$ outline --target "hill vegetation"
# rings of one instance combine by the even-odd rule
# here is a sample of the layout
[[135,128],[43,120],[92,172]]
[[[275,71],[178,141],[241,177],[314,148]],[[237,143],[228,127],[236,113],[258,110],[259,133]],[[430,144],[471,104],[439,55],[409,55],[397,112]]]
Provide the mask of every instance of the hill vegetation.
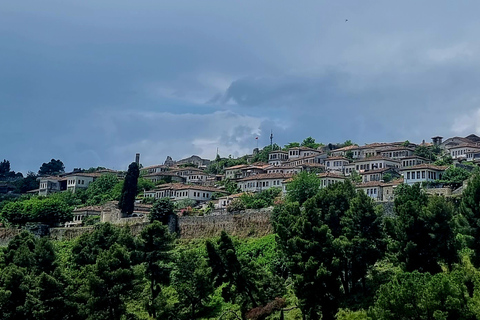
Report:
[[[307,320],[328,319],[476,319],[480,316],[480,175],[475,173],[470,179],[461,199],[427,195],[419,185],[397,187],[393,215],[385,215],[367,195],[356,191],[350,181],[334,184],[317,192],[317,181],[306,174],[296,176],[285,197],[279,197],[279,190],[244,197],[242,203],[253,208],[264,202],[274,206],[272,221],[275,233],[262,238],[236,239],[224,233],[218,238],[181,241],[167,231],[165,215],[174,212],[171,203],[159,202],[152,211],[151,222],[139,235],[133,236],[128,228],[120,228],[110,224],[96,224],[93,231],[71,241],[53,242],[45,238],[36,238],[25,230],[0,251],[0,319],[303,319]],[[69,213],[59,203],[75,204],[80,199],[67,192],[48,198],[32,198],[3,205],[2,215],[14,212],[12,206],[22,206],[26,216],[43,219],[46,212],[54,212],[57,218]],[[96,192],[86,190],[83,196],[90,199],[102,194],[99,201],[116,189],[120,195],[122,189],[109,177],[94,184]]]

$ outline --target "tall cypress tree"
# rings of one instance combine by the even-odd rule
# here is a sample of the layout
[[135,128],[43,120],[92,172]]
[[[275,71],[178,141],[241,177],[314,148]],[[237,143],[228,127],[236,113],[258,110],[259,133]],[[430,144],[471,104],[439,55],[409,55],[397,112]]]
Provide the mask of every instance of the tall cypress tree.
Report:
[[119,207],[122,213],[128,215],[133,213],[134,208],[134,204],[137,191],[137,186],[139,174],[139,168],[137,162],[132,162],[129,166],[125,179],[120,200],[119,201]]

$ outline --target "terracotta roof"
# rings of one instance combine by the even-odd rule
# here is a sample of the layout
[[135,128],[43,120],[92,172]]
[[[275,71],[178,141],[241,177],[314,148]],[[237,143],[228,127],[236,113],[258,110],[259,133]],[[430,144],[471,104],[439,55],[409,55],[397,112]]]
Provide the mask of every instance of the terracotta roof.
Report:
[[268,153],[270,154],[275,153],[279,153],[288,154],[288,152],[287,151],[279,150],[275,150]]
[[316,175],[320,178],[331,178],[346,179],[346,177],[341,175],[330,172],[326,172],[324,173],[320,173]]
[[347,151],[355,149],[362,149],[363,147],[356,145],[350,145],[352,146],[348,146],[332,150],[332,152],[343,151]]
[[67,176],[70,177],[74,176],[89,177],[95,177],[93,178],[99,177],[103,174],[99,173],[95,173],[97,172],[91,173],[80,173],[76,172],[78,173],[72,173]]
[[411,156],[410,156],[402,158],[402,160],[415,159],[419,159],[427,161],[432,161],[426,158],[414,155],[413,155]]
[[36,179],[40,181],[43,180],[47,180],[62,181],[66,181],[67,179],[66,177],[52,176],[47,176],[45,177],[39,177]]
[[288,178],[292,176],[292,174],[276,173],[267,173],[265,174],[258,174],[243,178],[238,180],[239,182],[242,181],[260,180],[265,179],[283,179]]
[[146,167],[141,168],[140,170],[145,170],[157,168],[163,168],[161,167],[168,168],[168,166],[160,164],[161,165],[153,165]]
[[314,151],[318,153],[320,152],[319,150],[307,147],[301,146],[297,147],[293,147],[288,150],[292,150],[309,151]]
[[365,171],[360,172],[361,175],[371,174],[380,173],[387,171],[393,170],[394,172],[395,170],[395,168],[380,168],[382,169],[377,169],[373,170]]
[[103,208],[102,206],[84,206],[86,207],[75,208],[73,211],[73,212],[88,211],[97,211],[101,212]]
[[467,147],[471,148],[480,149],[480,146],[470,142],[471,143],[465,143],[453,146],[447,149],[449,150],[457,148],[463,148]]
[[242,164],[241,165],[237,165],[230,167],[224,168],[224,170],[230,170],[241,169],[248,166],[249,165]]
[[166,171],[168,172],[162,172],[150,173],[143,176],[143,177],[147,177],[164,176],[180,176],[178,175],[174,172],[170,172]]
[[338,156],[339,157],[327,157],[324,161],[338,160],[342,160],[349,161],[347,158]]
[[443,171],[447,169],[449,167],[447,166],[438,166],[431,164],[421,164],[417,165],[399,169],[401,171],[414,170],[423,169],[427,169],[439,171]]
[[391,147],[384,149],[383,149],[379,152],[385,152],[401,150],[408,150],[413,152],[414,150],[413,148],[401,146],[393,146],[395,147]]
[[162,185],[153,190],[150,191],[153,192],[170,189],[173,190],[185,190],[190,189],[204,191],[218,192],[225,193],[225,191],[212,187],[203,186],[193,185],[178,183],[170,183],[172,184],[168,184]]
[[367,158],[355,160],[354,163],[358,163],[371,161],[380,160],[384,160],[392,162],[400,163],[400,161],[391,159],[391,158],[380,156],[372,156]]

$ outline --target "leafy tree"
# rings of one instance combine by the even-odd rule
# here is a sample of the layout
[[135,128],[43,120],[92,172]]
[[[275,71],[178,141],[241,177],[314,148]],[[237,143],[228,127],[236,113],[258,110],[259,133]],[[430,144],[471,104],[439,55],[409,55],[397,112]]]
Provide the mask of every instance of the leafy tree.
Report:
[[38,172],[39,175],[52,175],[61,173],[65,172],[65,167],[62,161],[60,160],[51,159],[49,163],[43,163]]
[[133,213],[134,207],[135,198],[137,193],[137,186],[139,174],[139,168],[137,162],[132,162],[129,166],[128,171],[125,178],[119,203],[119,207],[122,213],[129,215]]
[[156,201],[153,205],[150,211],[149,218],[150,216],[150,222],[159,221],[163,224],[167,224],[168,222],[169,217],[174,214],[174,204],[171,200],[170,198],[161,198]]
[[425,146],[421,145],[419,145],[415,148],[414,155],[418,156],[434,161],[436,160],[436,156],[432,148],[430,147]]
[[5,175],[10,172],[10,163],[9,161],[4,159],[1,163],[0,161],[0,176]]
[[243,315],[250,309],[263,305],[272,300],[277,296],[282,294],[282,288],[275,284],[275,280],[267,277],[265,273],[252,262],[239,258],[232,240],[223,230],[220,237],[216,244],[208,240],[206,244],[208,259],[208,263],[212,271],[213,282],[217,287],[223,284],[222,295],[226,301],[239,304]]
[[174,236],[168,232],[168,228],[158,221],[155,221],[144,229],[140,236],[139,250],[142,256],[142,260],[145,265],[145,275],[149,283],[150,294],[146,306],[147,310],[151,317],[156,318],[157,314],[159,311],[157,307],[162,285],[167,285],[170,280],[170,274],[172,270],[172,260],[171,251],[173,246]]
[[137,194],[140,194],[144,192],[144,191],[148,191],[154,188],[156,184],[151,181],[141,177],[138,179],[137,188]]
[[307,137],[302,141],[301,146],[307,147],[311,148],[316,149],[321,145],[320,143],[316,143],[314,138],[310,137]]
[[296,147],[300,147],[300,143],[296,142],[291,142],[287,144],[286,144],[283,149],[283,150],[287,151],[292,148]]
[[402,145],[404,147],[409,147],[410,146],[410,142],[411,141],[407,140],[403,142]]
[[454,217],[454,207],[442,197],[433,197],[429,199],[418,183],[412,186],[403,185],[397,186],[395,197],[395,216],[387,219],[388,230],[391,237],[394,241],[391,245],[390,249],[397,254],[398,259],[404,266],[406,271],[415,271],[437,273],[441,271],[440,263],[446,263],[450,265],[458,259],[454,248],[455,238],[453,221]]
[[346,140],[342,145],[342,147],[345,147],[354,145],[354,143],[350,140]]
[[214,289],[211,279],[211,270],[206,261],[199,252],[191,250],[189,251],[181,251],[176,259],[175,268],[172,273],[172,283],[178,293],[179,303],[178,307],[181,318],[188,319],[196,319],[201,318],[201,315],[205,313],[207,304]]
[[362,177],[356,170],[352,170],[349,177],[348,177],[352,183],[356,184],[357,183],[361,183],[362,181]]
[[471,173],[467,170],[461,167],[451,166],[450,167],[446,169],[443,175],[441,180],[435,181],[438,183],[447,184],[452,186],[456,188],[462,185],[464,181],[468,179],[471,175]]
[[340,284],[339,280],[332,271],[334,267],[334,253],[332,249],[334,238],[328,226],[323,224],[318,213],[311,210],[301,210],[297,202],[283,204],[275,208],[273,221],[274,229],[277,235],[277,243],[292,279],[295,294],[298,299],[298,304],[305,320],[333,319],[338,305],[340,293]]
[[320,180],[315,173],[310,173],[303,171],[293,177],[291,181],[287,185],[287,196],[290,201],[298,201],[301,206],[307,199],[312,197],[318,193],[320,186]]
[[[434,275],[427,273],[420,273],[416,271],[411,273],[403,273],[398,275],[390,282],[382,286],[379,291],[377,300],[375,305],[369,313],[373,319],[391,320],[395,319],[445,319],[452,320],[460,319],[465,320],[478,318],[478,309],[472,306],[479,302],[474,302],[473,292],[469,292],[468,284],[470,283],[469,276],[460,270],[450,273],[441,273]],[[475,284],[474,293],[478,295],[478,284]]]
[[101,176],[91,183],[88,187],[86,191],[88,198],[87,204],[92,205],[103,203],[103,202],[113,200],[112,193],[113,188],[118,184],[118,179],[115,175],[111,174],[106,174]]
[[88,278],[88,288],[89,294],[88,305],[90,312],[88,319],[103,319],[120,320],[125,313],[126,307],[125,302],[133,290],[135,277],[132,267],[131,254],[124,246],[114,243],[110,248],[101,252],[98,256],[92,272]]
[[37,179],[37,175],[33,172],[28,172],[27,176],[22,179],[15,181],[16,190],[14,190],[18,193],[26,193],[26,192],[31,190],[38,189],[39,187],[39,182]]
[[71,212],[71,208],[64,203],[54,198],[40,198],[36,197],[27,200],[7,203],[1,210],[0,215],[3,220],[13,224],[24,224],[27,222],[42,222],[50,225],[71,220],[72,216]]
[[252,161],[253,162],[268,162],[268,156],[270,152],[276,150],[280,150],[281,148],[276,144],[271,145],[273,146],[267,145],[269,146],[266,146],[256,154],[253,156]]
[[461,214],[460,221],[464,220],[464,223],[461,223],[460,233],[465,236],[468,247],[472,249],[474,254],[472,258],[472,262],[476,268],[480,267],[480,174],[477,173],[470,178],[467,186],[463,192],[463,196],[459,208],[459,213]]

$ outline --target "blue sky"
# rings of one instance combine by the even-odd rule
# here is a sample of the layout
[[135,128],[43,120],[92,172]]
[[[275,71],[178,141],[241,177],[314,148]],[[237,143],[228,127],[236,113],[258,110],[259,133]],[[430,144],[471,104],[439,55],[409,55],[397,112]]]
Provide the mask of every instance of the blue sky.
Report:
[[62,160],[68,169],[102,166],[124,170],[139,151],[143,165],[160,164],[169,155],[176,160],[194,154],[213,159],[218,148],[221,156],[239,156],[252,151],[259,136],[259,146],[269,144],[270,130],[274,131],[274,142],[281,145],[310,136],[323,143],[343,142],[348,139],[360,144],[378,141],[422,141],[436,135],[448,136],[480,133],[480,43],[478,39],[480,3],[476,1],[223,1],[109,1],[22,0],[1,2],[0,8],[0,159],[9,159],[14,171],[37,171],[41,164],[53,158]]

